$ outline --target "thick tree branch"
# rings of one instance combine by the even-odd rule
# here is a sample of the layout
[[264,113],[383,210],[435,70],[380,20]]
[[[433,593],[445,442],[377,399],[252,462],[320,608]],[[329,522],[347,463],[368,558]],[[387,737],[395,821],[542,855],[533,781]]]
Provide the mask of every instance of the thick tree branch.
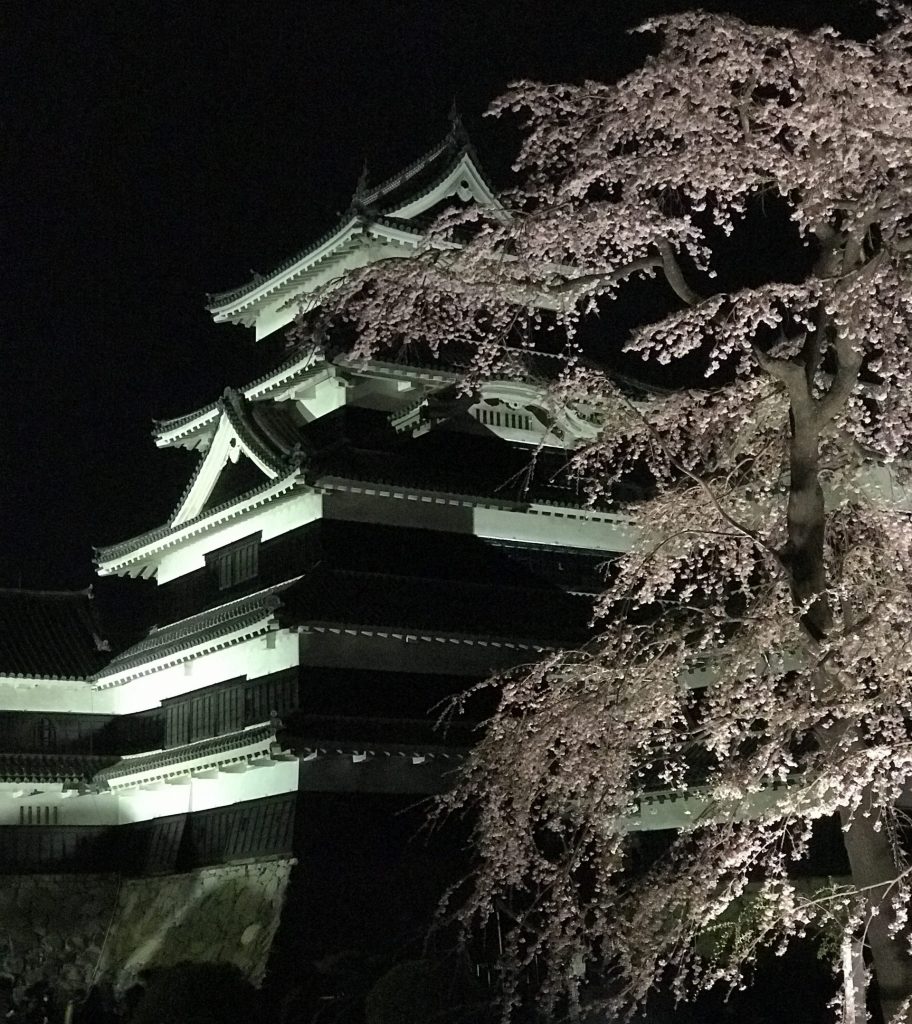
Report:
[[679,298],[688,305],[695,305],[701,300],[701,296],[690,288],[685,279],[682,270],[671,245],[666,239],[658,239],[656,244],[661,256],[661,263],[666,279]]
[[774,357],[762,351],[759,346],[753,345],[753,351],[759,365],[770,377],[784,384],[788,392],[793,405],[806,403],[810,393],[803,365],[784,359]]
[[545,296],[568,296],[579,297],[573,293],[583,294],[591,286],[615,284],[637,273],[657,269],[662,269],[667,281],[679,298],[688,305],[696,305],[703,298],[689,286],[671,244],[664,237],[655,241],[660,255],[643,257],[609,271],[601,271],[573,276],[568,276],[563,280],[540,285],[530,280],[517,282],[520,286],[533,288]]
[[862,361],[862,353],[842,334],[837,340],[836,346],[837,364],[837,372],[829,389],[818,404],[818,420],[821,426],[831,421],[846,404],[857,383]]
[[578,276],[568,277],[563,281],[536,286],[533,282],[516,282],[522,285],[539,288],[545,295],[565,295],[577,290],[582,292],[591,285],[606,284],[613,284],[625,279],[636,273],[659,268],[663,266],[663,261],[660,257],[650,256],[636,260],[610,271],[595,272]]

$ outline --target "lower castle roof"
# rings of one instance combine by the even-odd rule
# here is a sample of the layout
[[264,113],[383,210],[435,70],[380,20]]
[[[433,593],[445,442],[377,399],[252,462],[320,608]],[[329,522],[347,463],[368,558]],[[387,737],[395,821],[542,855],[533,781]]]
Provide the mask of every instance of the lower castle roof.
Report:
[[108,756],[77,754],[20,753],[1,753],[0,758],[0,781],[10,783],[33,783],[48,784],[61,783],[67,786],[75,786],[81,783],[87,783],[95,774],[111,765],[117,758]]
[[269,723],[262,725],[166,749],[121,759],[112,764],[110,760],[95,773],[95,781],[103,782],[139,773],[160,770],[210,757],[227,754],[236,749],[267,742],[274,737],[275,728]]
[[93,609],[91,591],[60,591],[9,589],[0,589],[0,675],[32,678],[85,679],[100,669],[108,658],[109,645],[102,637]]

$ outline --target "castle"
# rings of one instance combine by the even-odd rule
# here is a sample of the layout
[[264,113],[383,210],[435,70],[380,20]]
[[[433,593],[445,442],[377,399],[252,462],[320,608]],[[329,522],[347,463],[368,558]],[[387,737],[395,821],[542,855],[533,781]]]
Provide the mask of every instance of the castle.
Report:
[[[135,887],[230,866],[247,874],[272,864],[285,886],[296,862],[302,870],[332,823],[346,820],[340,844],[367,844],[377,821],[444,787],[471,739],[470,728],[434,729],[442,701],[500,669],[536,660],[547,649],[583,642],[605,562],[630,543],[630,522],[615,510],[590,507],[566,471],[567,453],[595,432],[582,414],[543,415],[542,390],[560,369],[554,357],[518,351],[509,379],[492,379],[469,394],[460,391],[458,355],[433,359],[356,359],[343,349],[288,342],[284,359],[266,375],[224,392],[205,407],[156,424],[155,444],[197,452],[198,464],[166,523],[95,552],[99,575],[155,578],[158,623],[128,649],[109,652],[89,593],[3,592],[4,639],[0,654],[3,779],[0,783],[0,863],[7,874],[115,874]],[[445,138],[416,162],[376,187],[360,183],[349,209],[332,229],[270,273],[209,299],[213,320],[254,330],[257,340],[286,333],[332,279],[375,260],[415,256],[430,218],[450,204],[477,204],[497,211],[498,200],[458,122]],[[282,902],[272,875],[272,922],[241,961],[252,977],[261,974]],[[251,945],[252,909],[237,907],[236,946]],[[135,966],[156,962],[159,953],[119,952]],[[98,955],[113,970],[113,952]]]

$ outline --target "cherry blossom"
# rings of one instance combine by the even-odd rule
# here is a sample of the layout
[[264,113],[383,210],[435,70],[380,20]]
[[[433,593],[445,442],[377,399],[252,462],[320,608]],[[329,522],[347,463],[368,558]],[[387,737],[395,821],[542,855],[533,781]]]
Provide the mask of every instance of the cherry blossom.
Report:
[[[594,503],[618,503],[619,483],[647,479],[646,496],[623,507],[638,529],[635,547],[612,562],[587,645],[499,679],[500,703],[444,809],[474,809],[477,863],[470,890],[453,894],[451,912],[470,930],[506,908],[510,919],[502,965],[507,1010],[522,1003],[524,971],[533,963],[545,974],[538,997],[555,1011],[599,1006],[621,1017],[638,1009],[657,985],[670,983],[681,999],[716,983],[743,984],[743,968],[763,945],[779,948],[795,937],[836,933],[834,968],[848,975],[846,949],[867,942],[884,1012],[911,1022],[910,869],[902,845],[902,802],[912,767],[912,522],[908,463],[912,439],[912,13],[890,3],[879,36],[858,42],[828,29],[805,33],[700,12],[653,19],[639,29],[658,40],[655,56],[617,83],[516,84],[492,106],[491,115],[518,119],[525,133],[503,210],[458,209],[439,218],[418,258],[374,264],[333,285],[324,300],[328,330],[346,321],[363,356],[407,345],[440,354],[456,342],[475,353],[464,387],[507,373],[518,349],[559,352],[562,372],[547,384],[549,400],[584,412],[600,435],[571,458]],[[851,884],[813,893],[796,877],[817,821],[840,820],[852,874]],[[751,235],[767,204],[788,209],[789,279],[765,278],[762,256],[751,259]],[[643,808],[662,798],[693,809],[662,854],[646,860],[636,827]],[[612,340],[611,314],[634,279],[651,279],[660,303],[629,336]],[[752,280],[735,287],[721,253],[733,243],[746,253]],[[661,389],[629,372],[637,363],[666,374]],[[672,372],[697,360],[703,371],[692,380]],[[604,324],[604,349],[592,342],[591,324]],[[846,976],[843,1019],[855,1021]]]

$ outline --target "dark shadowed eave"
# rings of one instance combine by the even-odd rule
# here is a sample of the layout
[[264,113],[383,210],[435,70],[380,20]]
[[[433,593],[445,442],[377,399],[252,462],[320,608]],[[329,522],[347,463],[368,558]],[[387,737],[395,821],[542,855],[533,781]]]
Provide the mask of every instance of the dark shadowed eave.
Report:
[[101,669],[109,658],[109,645],[103,636],[95,612],[90,589],[79,591],[42,591],[0,588],[0,675],[38,678],[85,679]]
[[592,600],[555,589],[497,585],[457,579],[439,580],[387,573],[342,570],[320,565],[283,594],[277,617],[282,625],[334,624],[379,629],[390,632],[413,631],[436,635],[454,635],[542,646],[579,642],[585,638]]

